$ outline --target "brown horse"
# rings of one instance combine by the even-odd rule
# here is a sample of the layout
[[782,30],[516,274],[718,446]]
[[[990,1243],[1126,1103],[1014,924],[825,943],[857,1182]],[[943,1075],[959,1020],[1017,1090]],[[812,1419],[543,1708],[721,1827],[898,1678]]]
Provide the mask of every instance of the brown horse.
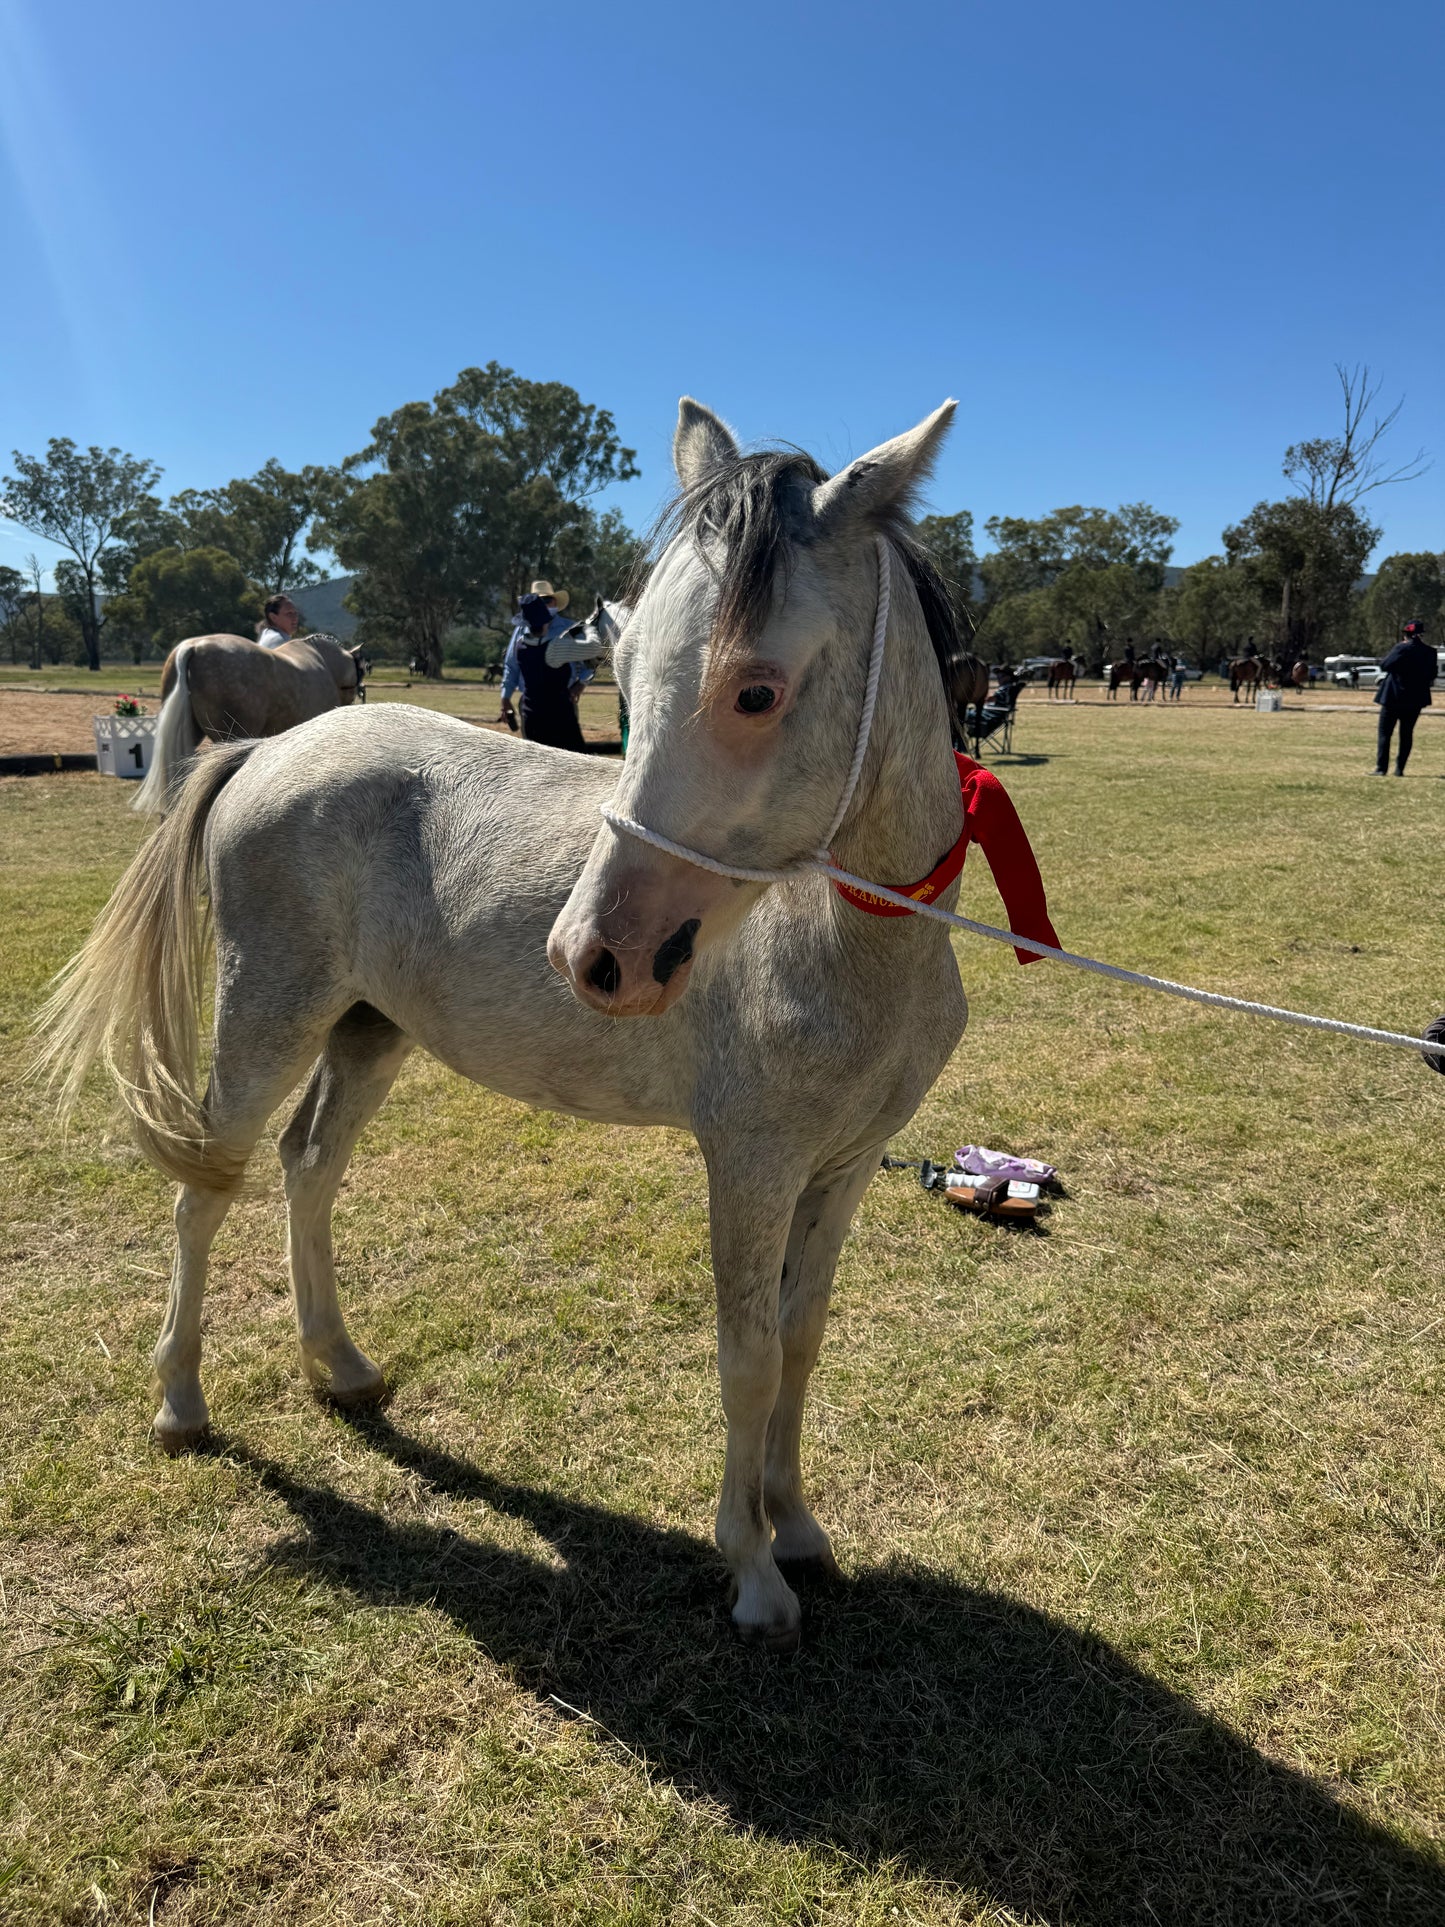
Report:
[[1265,666],[1263,660],[1257,657],[1242,657],[1230,661],[1228,665],[1233,701],[1238,704],[1240,687],[1245,687],[1253,694],[1264,686]]
[[1130,688],[1131,701],[1138,701],[1140,688],[1147,682],[1162,686],[1168,674],[1168,666],[1156,657],[1134,662],[1123,660],[1108,665],[1108,699],[1117,700],[1119,687],[1127,681]]
[[267,649],[238,635],[218,634],[186,640],[170,652],[162,672],[162,706],[157,722],[152,767],[132,807],[146,814],[164,809],[169,788],[204,736],[216,741],[272,736],[330,710],[359,700],[364,672],[361,648],[347,650],[331,635],[316,634]]
[[1064,689],[1063,699],[1072,701],[1077,677],[1077,665],[1071,658],[1059,660],[1050,665],[1047,677],[1048,698],[1052,701],[1056,689]]

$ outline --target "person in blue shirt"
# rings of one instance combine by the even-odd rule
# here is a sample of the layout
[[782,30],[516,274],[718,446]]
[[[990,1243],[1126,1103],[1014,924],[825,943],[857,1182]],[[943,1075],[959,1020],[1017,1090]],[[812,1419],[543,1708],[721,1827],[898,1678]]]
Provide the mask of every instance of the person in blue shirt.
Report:
[[572,688],[576,667],[595,655],[596,645],[587,641],[582,625],[569,625],[550,599],[534,592],[523,598],[519,612],[520,620],[507,650],[501,696],[501,716],[512,719],[512,698],[520,691],[521,731],[525,739],[579,752],[585,751]]

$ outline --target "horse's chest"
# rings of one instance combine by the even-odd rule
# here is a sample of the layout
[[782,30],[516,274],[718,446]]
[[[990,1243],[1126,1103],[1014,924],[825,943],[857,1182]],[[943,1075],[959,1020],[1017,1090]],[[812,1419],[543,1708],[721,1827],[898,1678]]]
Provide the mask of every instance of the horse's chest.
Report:
[[887,1135],[910,1117],[956,1047],[966,1022],[967,1006],[950,950],[941,946],[935,956],[886,972],[841,973],[830,978],[785,973],[753,986],[751,1003],[718,1011],[703,1109],[720,1097],[726,1109],[776,1118],[786,1114],[798,1131],[828,1142],[854,1142]]

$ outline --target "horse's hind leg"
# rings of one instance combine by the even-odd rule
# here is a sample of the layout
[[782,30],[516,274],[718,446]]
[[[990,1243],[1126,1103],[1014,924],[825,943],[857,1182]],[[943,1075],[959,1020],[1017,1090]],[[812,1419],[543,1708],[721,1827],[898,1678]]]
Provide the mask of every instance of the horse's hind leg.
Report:
[[211,1185],[182,1184],[174,1207],[177,1244],[167,1311],[153,1359],[161,1401],[152,1426],[156,1442],[169,1451],[181,1451],[204,1434],[210,1418],[200,1379],[201,1321],[211,1244],[240,1186],[242,1171],[272,1112],[295,1084],[320,1039],[294,1026],[261,1021],[259,1013],[241,1011],[233,1004],[218,1010],[214,1057],[204,1106],[208,1145],[214,1147],[216,1170],[230,1174]]
[[333,1028],[303,1096],[279,1143],[288,1200],[288,1246],[302,1363],[312,1386],[345,1404],[377,1398],[385,1388],[382,1371],[354,1345],[345,1328],[337,1292],[331,1225],[332,1207],[357,1137],[383,1102],[412,1044],[405,1034],[372,1007],[358,1003]]
[[852,1164],[813,1183],[800,1200],[795,1212],[781,1281],[779,1327],[782,1346],[782,1378],[767,1432],[764,1486],[765,1503],[774,1530],[773,1557],[780,1565],[832,1574],[837,1570],[828,1537],[805,1501],[801,1467],[801,1438],[806,1389],[822,1343],[834,1273],[841,1247],[858,1204],[882,1157],[882,1142]]
[[151,1427],[156,1442],[169,1452],[181,1451],[201,1438],[209,1425],[209,1413],[200,1379],[201,1319],[210,1247],[234,1196],[233,1189],[209,1190],[187,1185],[180,1188],[174,1210],[177,1243],[166,1315],[153,1357],[160,1402]]

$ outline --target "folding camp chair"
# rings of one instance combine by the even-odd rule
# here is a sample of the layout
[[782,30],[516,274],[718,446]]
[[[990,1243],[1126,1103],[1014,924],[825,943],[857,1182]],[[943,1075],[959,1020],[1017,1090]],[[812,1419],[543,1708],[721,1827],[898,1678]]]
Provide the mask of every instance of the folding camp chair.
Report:
[[1014,680],[1000,685],[988,701],[974,709],[972,731],[975,758],[979,756],[982,744],[987,741],[995,744],[1000,753],[1011,753],[1014,715],[1022,685]]

